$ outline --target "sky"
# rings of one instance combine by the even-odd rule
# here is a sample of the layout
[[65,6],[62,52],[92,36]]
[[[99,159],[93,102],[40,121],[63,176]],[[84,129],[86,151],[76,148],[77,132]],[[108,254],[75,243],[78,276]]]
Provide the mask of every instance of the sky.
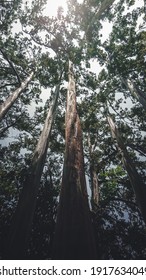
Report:
[[[65,0],[48,0],[48,3],[44,12],[45,12],[45,15],[55,16],[57,14],[57,10],[59,6],[63,6],[62,7],[64,10],[65,13],[67,10],[67,1]],[[78,0],[79,3],[81,3],[84,1],[82,0]]]
[[59,6],[63,6],[62,7],[66,13],[67,6],[66,1],[67,0],[48,0],[48,3],[45,10],[44,9],[44,14],[46,15],[55,16],[57,14],[57,10]]

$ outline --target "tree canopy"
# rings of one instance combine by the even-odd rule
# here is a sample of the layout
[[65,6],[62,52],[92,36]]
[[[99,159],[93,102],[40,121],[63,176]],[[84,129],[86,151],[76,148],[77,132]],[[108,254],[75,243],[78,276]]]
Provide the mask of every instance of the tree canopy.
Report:
[[[19,239],[20,245],[25,244],[24,250],[26,259],[53,259],[57,229],[59,229],[58,222],[61,217],[60,210],[69,217],[63,220],[64,226],[64,241],[69,233],[66,228],[67,219],[74,219],[73,227],[77,224],[76,217],[81,215],[81,219],[86,216],[92,229],[92,233],[87,234],[89,247],[95,247],[98,259],[146,259],[146,234],[145,230],[146,214],[145,200],[146,196],[146,122],[146,44],[145,7],[143,1],[131,0],[89,0],[80,1],[74,0],[68,0],[66,12],[59,6],[55,17],[47,14],[49,5],[47,0],[39,0],[27,2],[17,0],[1,3],[1,16],[0,20],[1,36],[0,41],[1,83],[0,90],[1,94],[0,103],[0,146],[1,160],[0,210],[1,224],[0,236],[1,250],[0,255],[1,259],[15,256],[5,254],[6,248],[11,249],[12,244],[20,235],[20,231],[16,234],[17,223],[23,222],[22,228],[29,224],[26,234]],[[67,192],[62,199],[63,188],[72,188],[72,185],[77,185],[77,194],[72,190]],[[70,212],[70,217],[65,207],[75,202],[74,213]],[[82,169],[81,174],[71,171],[77,166]],[[77,204],[75,196],[80,192],[80,187],[82,192]],[[32,209],[25,214],[27,206]],[[69,175],[71,183],[66,183]],[[80,177],[85,182],[78,182]],[[94,242],[90,241],[94,234]],[[83,203],[84,191],[86,197]],[[78,128],[80,132],[78,140]],[[85,205],[81,209],[80,204]],[[72,66],[68,67],[70,61]],[[83,146],[84,161],[82,153]]]

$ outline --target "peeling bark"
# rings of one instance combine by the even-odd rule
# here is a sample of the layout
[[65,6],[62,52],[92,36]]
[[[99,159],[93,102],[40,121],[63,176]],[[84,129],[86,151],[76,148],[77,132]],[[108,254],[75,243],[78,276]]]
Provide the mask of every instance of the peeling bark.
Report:
[[117,146],[119,151],[122,156],[122,161],[125,168],[127,172],[132,186],[136,197],[137,203],[141,211],[143,218],[146,224],[146,186],[142,180],[140,175],[138,173],[128,153],[126,147],[123,142],[122,138],[119,133],[117,128],[116,128],[115,124],[112,119],[111,116],[108,116],[108,121],[111,131],[113,139],[116,139],[117,143]]
[[34,74],[34,72],[30,72],[32,73],[26,78],[24,82],[22,82],[20,87],[15,90],[6,100],[6,102],[5,100],[1,106],[0,104],[0,121],[4,118],[7,113],[14,103],[18,98],[19,96],[27,86],[30,81],[31,81]]
[[36,204],[38,189],[43,169],[47,151],[50,134],[57,104],[59,94],[60,84],[56,88],[56,92],[54,93],[54,97],[52,105],[48,112],[43,129],[41,134],[33,156],[32,163],[30,168],[26,179],[23,185],[23,187],[18,204],[13,220],[7,247],[6,250],[7,256],[5,257],[12,259],[23,259],[25,255],[25,251],[27,246],[28,237],[31,229]]
[[69,62],[69,83],[67,97],[66,122],[66,134],[65,136],[66,140],[65,153],[63,174],[61,191],[58,212],[55,235],[54,242],[54,259],[96,259],[96,254],[95,243],[93,234],[89,207],[88,202],[87,190],[86,186],[84,166],[83,150],[82,141],[82,133],[80,121],[77,111],[76,106],[76,99],[75,84],[72,66],[71,62]]

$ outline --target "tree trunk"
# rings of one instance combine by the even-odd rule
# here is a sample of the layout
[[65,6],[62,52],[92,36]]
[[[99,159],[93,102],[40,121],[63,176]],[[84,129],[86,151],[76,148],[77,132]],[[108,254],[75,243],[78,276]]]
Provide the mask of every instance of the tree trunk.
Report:
[[144,93],[140,90],[137,87],[132,81],[128,79],[123,79],[123,78],[121,79],[130,92],[132,96],[138,100],[141,104],[146,111],[146,97]]
[[32,163],[30,168],[26,179],[23,185],[22,193],[21,193],[17,208],[13,219],[12,226],[10,230],[10,236],[8,241],[8,245],[7,252],[8,252],[7,257],[11,259],[23,259],[25,255],[24,253],[26,249],[29,232],[30,232],[34,214],[36,204],[38,189],[43,169],[46,156],[51,129],[56,109],[59,92],[60,85],[56,86],[56,91],[54,95],[54,99],[51,108],[49,109],[47,117],[41,134],[33,156]]
[[99,202],[99,186],[97,174],[95,166],[95,164],[93,156],[93,145],[91,143],[90,135],[88,132],[88,142],[90,161],[90,171],[91,187],[91,202],[92,210],[96,212],[97,210],[97,209]]
[[24,82],[22,82],[20,87],[15,90],[6,100],[6,102],[5,100],[1,106],[0,104],[0,122],[3,119],[9,110],[13,105],[16,100],[17,100],[19,96],[27,86],[30,81],[31,81],[34,74],[34,72],[30,72],[32,73],[26,78]]
[[119,151],[122,156],[122,161],[125,168],[127,172],[132,186],[137,200],[138,205],[141,211],[143,218],[146,224],[146,186],[143,182],[140,175],[138,173],[129,155],[121,137],[111,117],[109,115],[108,117],[108,121],[111,131],[113,139],[116,139]]
[[99,202],[99,187],[97,174],[95,169],[94,165],[91,164],[90,168],[91,180],[92,195],[91,200],[92,210],[96,212],[97,210],[97,209]]
[[75,84],[72,66],[72,62],[69,62],[69,83],[67,97],[66,122],[66,134],[65,136],[66,140],[65,153],[63,174],[61,191],[58,211],[55,235],[54,242],[54,259],[96,259],[96,251],[94,238],[92,228],[88,199],[85,177],[84,164],[81,126],[79,118],[76,107],[76,99]]

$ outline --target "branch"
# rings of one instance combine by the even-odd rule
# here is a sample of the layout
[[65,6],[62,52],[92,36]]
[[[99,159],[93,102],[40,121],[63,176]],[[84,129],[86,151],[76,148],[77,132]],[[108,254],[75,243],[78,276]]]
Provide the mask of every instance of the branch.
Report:
[[47,43],[47,44],[44,43],[40,41],[40,38],[36,38],[38,39],[34,38],[34,36],[30,34],[29,33],[30,32],[24,31],[27,35],[28,33],[30,37],[33,42],[34,40],[34,43],[40,46],[44,47],[48,49],[50,49],[55,52],[56,56],[57,55],[56,51],[52,48],[52,46]]
[[13,64],[9,59],[3,50],[0,48],[0,50],[4,58],[6,59],[10,66],[13,70],[15,74],[17,77],[19,85],[21,85],[21,80],[14,66],[13,65]]
[[9,84],[5,84],[1,86],[0,85],[0,89],[1,89],[8,86],[16,86],[18,84],[14,83],[7,83]]
[[[125,120],[125,116],[124,118],[119,112],[116,111],[118,110],[114,110],[116,109],[112,106],[110,101],[108,99],[109,107],[111,107],[114,112],[115,112],[118,117],[119,115],[120,120],[121,120],[129,126],[131,127],[131,123],[129,121]],[[138,130],[139,132],[139,127],[135,125],[134,124],[134,128]],[[123,109],[123,111],[124,111],[124,110]]]
[[[49,30],[49,28],[44,24],[46,24],[44,20],[43,22],[43,18],[36,18],[36,23],[41,25],[46,32],[47,30],[47,34],[48,33],[52,36],[53,36],[56,41],[58,42],[58,47],[60,44],[60,46],[66,53],[66,50],[62,43],[53,32]],[[53,48],[52,44],[50,44],[50,46],[45,45],[47,46],[45,47],[47,47],[51,48],[56,54],[56,49]]]
[[19,118],[18,117],[15,121],[8,125],[6,121],[7,126],[0,130],[0,137],[4,137],[5,135],[4,134],[11,126],[12,128],[14,124],[15,125],[17,122]]
[[88,33],[89,29],[92,25],[96,17],[97,17],[98,20],[100,20],[101,15],[113,4],[115,0],[108,0],[110,1],[104,0],[101,5],[100,8],[97,9],[94,14],[89,24],[90,25],[88,25],[83,38],[82,41],[82,46],[83,48],[83,44],[85,40],[86,34]]
[[146,155],[142,150],[141,152],[141,147],[137,148],[139,147],[137,147],[133,144],[127,144],[127,146],[133,149],[138,152],[143,156],[146,157]]
[[103,203],[103,206],[105,206],[111,202],[112,201],[116,201],[119,202],[117,201],[123,202],[128,205],[128,204],[137,208],[137,209],[139,213],[139,209],[136,203],[130,200],[130,201],[125,199],[119,198],[111,198],[109,199],[107,201],[107,199],[101,202],[101,206]]

